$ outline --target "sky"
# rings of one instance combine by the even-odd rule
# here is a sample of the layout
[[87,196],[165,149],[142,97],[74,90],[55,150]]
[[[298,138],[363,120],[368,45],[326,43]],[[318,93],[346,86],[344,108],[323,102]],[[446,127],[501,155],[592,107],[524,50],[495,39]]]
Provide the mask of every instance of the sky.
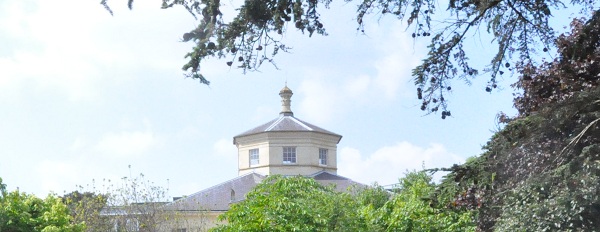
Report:
[[[0,176],[8,188],[44,196],[50,193],[62,195],[83,186],[101,188],[101,182],[143,173],[146,179],[169,189],[169,196],[189,195],[237,176],[237,151],[233,143],[234,136],[276,118],[281,108],[279,92],[286,84],[293,91],[292,108],[296,117],[343,136],[337,150],[338,174],[366,184],[377,182],[382,185],[394,184],[408,170],[449,166],[481,153],[481,148],[499,127],[495,116],[501,110],[513,116],[511,78],[501,80],[500,89],[490,94],[485,91],[486,76],[482,76],[469,85],[459,81],[454,82],[452,95],[448,97],[452,116],[442,121],[439,114],[427,116],[421,111],[410,71],[424,57],[426,41],[414,41],[401,21],[391,18],[369,17],[364,35],[356,32],[355,5],[336,2],[321,18],[330,36],[308,36],[292,29],[282,37],[293,48],[291,53],[280,53],[276,59],[279,70],[266,63],[259,71],[243,74],[241,70],[228,68],[225,60],[212,59],[202,63],[202,72],[211,82],[210,87],[183,76],[184,57],[193,44],[180,42],[182,34],[192,29],[198,22],[182,8],[160,10],[161,1],[135,1],[133,11],[126,9],[126,1],[108,1],[114,11],[113,17],[96,1],[67,0],[57,1],[25,0],[2,0],[0,5]],[[468,48],[482,64],[491,59],[489,39],[471,43]],[[230,1],[221,1],[232,10],[240,5]]]

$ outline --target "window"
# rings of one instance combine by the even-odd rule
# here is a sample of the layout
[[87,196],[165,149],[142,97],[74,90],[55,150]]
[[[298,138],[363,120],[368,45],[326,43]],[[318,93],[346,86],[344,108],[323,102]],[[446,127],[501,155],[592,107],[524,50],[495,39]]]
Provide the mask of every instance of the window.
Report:
[[283,147],[283,163],[286,164],[295,164],[296,162],[296,147]]
[[250,166],[254,166],[259,164],[259,149],[250,149],[249,152],[249,158]]
[[139,231],[139,221],[137,219],[133,218],[129,219],[129,218],[125,220],[125,229],[128,231]]
[[320,148],[319,151],[319,164],[322,165],[327,165],[327,161],[328,149],[326,149]]

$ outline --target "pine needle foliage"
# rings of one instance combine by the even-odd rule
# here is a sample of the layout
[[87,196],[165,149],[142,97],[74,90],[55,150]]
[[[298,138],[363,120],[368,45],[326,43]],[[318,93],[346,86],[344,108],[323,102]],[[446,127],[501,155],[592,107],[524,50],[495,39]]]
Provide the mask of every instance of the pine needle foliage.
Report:
[[[417,90],[417,98],[422,100],[421,109],[428,113],[441,111],[442,119],[451,116],[448,106],[448,96],[452,91],[451,85],[458,80],[468,83],[478,76],[485,75],[488,80],[485,90],[489,92],[498,87],[497,82],[504,73],[509,76],[516,71],[516,67],[537,67],[540,54],[547,53],[555,45],[556,33],[549,20],[556,12],[566,9],[579,9],[579,15],[588,16],[599,7],[597,1],[587,0],[452,0],[448,1],[428,0],[344,0],[346,4],[356,5],[356,20],[357,30],[361,33],[365,33],[368,16],[390,16],[406,22],[408,32],[416,39],[424,39],[429,41],[428,54],[412,72]],[[210,84],[209,80],[202,74],[201,65],[204,60],[215,57],[226,60],[225,65],[238,68],[244,72],[256,70],[265,62],[275,65],[275,56],[281,52],[286,52],[291,49],[284,40],[284,34],[289,30],[298,30],[310,37],[314,35],[327,35],[325,22],[320,18],[322,11],[329,9],[332,0],[244,0],[233,16],[223,17],[221,0],[162,0],[162,8],[183,7],[198,20],[198,25],[188,32],[182,35],[182,42],[191,42],[196,45],[185,57],[189,60],[183,67],[186,76],[196,79],[205,84]],[[471,59],[476,56],[478,60],[486,58],[468,52],[464,45],[472,42],[479,33],[488,35],[495,53],[484,66],[472,64]],[[102,0],[101,4],[112,14],[111,10],[106,0]],[[133,0],[127,0],[128,8],[132,8]]]

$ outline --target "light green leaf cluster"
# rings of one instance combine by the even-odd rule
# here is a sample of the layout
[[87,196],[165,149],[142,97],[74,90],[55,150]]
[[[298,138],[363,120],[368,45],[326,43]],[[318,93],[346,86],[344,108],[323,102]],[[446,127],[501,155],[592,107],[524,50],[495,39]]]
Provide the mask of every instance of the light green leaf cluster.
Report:
[[246,201],[233,205],[229,211],[221,216],[221,220],[226,220],[230,223],[214,229],[213,231],[331,231],[366,231],[356,219],[359,214],[353,208],[356,204],[348,193],[337,193],[330,187],[323,186],[309,178],[296,177],[270,176],[248,193]]
[[431,181],[431,177],[423,172],[411,172],[401,179],[401,187],[384,206],[378,209],[368,208],[364,211],[372,231],[471,231],[475,231],[475,225],[473,219],[473,214],[469,211],[459,211],[443,208],[434,208],[428,197],[434,193],[436,187]]
[[72,219],[69,213],[67,206],[62,203],[61,199],[53,195],[49,195],[45,199],[41,199],[33,195],[17,191],[7,192],[0,178],[0,231],[17,231],[62,232],[77,232],[85,230],[85,223],[72,223]]
[[212,230],[217,232],[234,231],[475,231],[472,212],[466,211],[456,211],[452,209],[432,207],[427,199],[435,189],[435,185],[431,183],[431,177],[423,172],[408,173],[401,181],[402,188],[396,193],[392,193],[377,185],[369,187],[363,186],[356,186],[343,193],[335,192],[332,187],[323,186],[312,179],[303,177],[293,177],[271,176],[253,189],[247,196],[246,200],[232,206],[230,210],[221,216],[220,220],[226,220],[229,224],[222,225]]

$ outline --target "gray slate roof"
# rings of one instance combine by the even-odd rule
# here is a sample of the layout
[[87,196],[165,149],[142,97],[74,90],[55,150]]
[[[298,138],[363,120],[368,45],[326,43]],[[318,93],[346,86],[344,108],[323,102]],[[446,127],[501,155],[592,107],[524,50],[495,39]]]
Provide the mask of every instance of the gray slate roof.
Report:
[[338,136],[341,138],[342,136],[332,132],[311,124],[301,120],[297,118],[292,115],[281,115],[281,116],[264,124],[252,129],[245,132],[234,137],[235,138],[244,136],[266,132],[275,131],[311,131],[323,133]]
[[[251,189],[262,181],[266,176],[256,173],[250,173],[222,183],[177,200],[166,206],[167,209],[183,211],[195,211],[199,210],[216,211],[227,211],[231,203],[235,203],[244,200],[246,195]],[[347,191],[348,187],[354,185],[365,186],[348,178],[329,173],[325,171],[322,171],[309,176],[307,176],[315,179],[319,183],[323,185],[336,185],[335,190],[340,192]],[[235,194],[235,199],[232,200],[232,189]]]
[[366,186],[362,184],[354,181],[348,178],[334,174],[324,171],[322,171],[309,176],[319,183],[325,186],[333,185],[335,186],[335,190],[339,192],[343,192],[348,190],[348,188],[354,185],[361,186]]
[[[217,211],[227,211],[229,208],[229,204],[245,199],[245,195],[255,186],[263,180],[266,176],[256,173],[252,173],[235,178],[217,185],[198,192],[186,197],[176,200],[166,208],[177,210],[192,211],[200,210]],[[235,198],[232,202],[232,190],[234,191]]]

